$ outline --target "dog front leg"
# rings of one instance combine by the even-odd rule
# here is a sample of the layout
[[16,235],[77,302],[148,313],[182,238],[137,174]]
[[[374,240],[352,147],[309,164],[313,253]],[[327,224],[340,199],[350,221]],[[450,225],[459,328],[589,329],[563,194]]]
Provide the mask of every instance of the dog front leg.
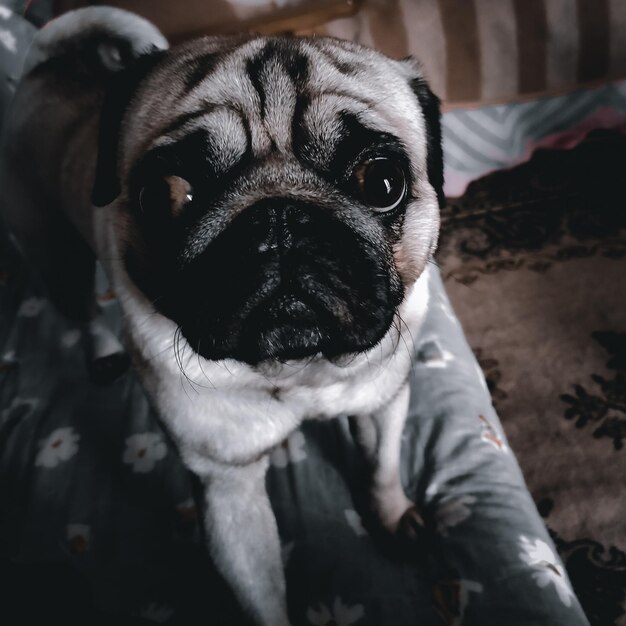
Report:
[[414,503],[406,497],[400,478],[400,455],[402,434],[408,411],[409,401],[409,386],[406,382],[398,393],[386,406],[371,414],[352,417],[350,421],[351,427],[356,443],[363,453],[370,470],[370,494],[372,511],[382,526],[390,533],[399,535],[413,542],[422,534],[423,521]]
[[204,521],[209,551],[216,566],[226,581],[232,588],[239,603],[259,626],[289,626],[286,608],[285,584],[277,526],[265,486],[265,476],[269,458],[265,456],[261,460],[246,466],[216,466],[200,476],[204,491]]

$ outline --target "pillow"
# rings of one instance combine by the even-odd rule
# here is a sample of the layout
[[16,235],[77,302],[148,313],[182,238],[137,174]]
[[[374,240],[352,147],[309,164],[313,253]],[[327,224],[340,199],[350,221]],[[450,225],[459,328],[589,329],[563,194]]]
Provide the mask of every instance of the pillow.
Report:
[[[254,30],[265,32],[304,31],[330,35],[363,43],[394,57],[414,55],[422,62],[435,92],[450,106],[502,102],[525,96],[563,92],[595,81],[626,77],[626,3],[613,0],[421,0],[222,0],[209,3],[204,0],[187,0],[182,11],[179,4],[166,0],[111,0],[106,3],[133,11],[150,19],[173,41],[201,34]],[[82,6],[102,3],[85,0],[55,0],[56,13]]]
[[597,128],[610,129],[626,134],[626,80],[621,80],[591,89],[580,89],[566,95],[547,97],[521,102],[475,108],[455,109],[444,113],[442,120],[442,129],[445,171],[445,192],[447,196],[461,196],[468,183],[490,172],[514,166],[528,160],[535,149],[542,148],[572,148],[582,141],[589,131]]
[[253,30],[261,32],[282,32],[299,28],[304,28],[353,13],[358,3],[348,0],[210,0],[186,0],[181,11],[181,3],[164,0],[108,0],[104,2],[91,2],[87,0],[56,0],[55,7],[57,14],[72,9],[93,4],[104,4],[116,6],[139,14],[147,18],[160,28],[170,41],[177,41],[203,34],[226,33]]

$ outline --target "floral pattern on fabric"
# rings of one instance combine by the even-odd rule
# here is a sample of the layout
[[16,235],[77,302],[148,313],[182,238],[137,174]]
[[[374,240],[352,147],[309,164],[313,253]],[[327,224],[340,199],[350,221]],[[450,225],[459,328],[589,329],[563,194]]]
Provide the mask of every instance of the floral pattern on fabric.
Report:
[[70,349],[74,347],[79,341],[81,337],[81,332],[77,329],[73,329],[65,331],[61,337],[61,346],[66,349]]
[[423,343],[419,348],[417,352],[417,362],[422,363],[425,367],[434,368],[443,368],[447,367],[448,363],[452,361],[454,357],[449,351],[442,348],[438,341],[434,340],[430,340]]
[[298,463],[303,461],[307,458],[306,449],[306,444],[304,436],[300,431],[296,431],[280,445],[273,450],[270,457],[270,461],[273,466],[279,468],[285,468],[291,463]]
[[133,471],[139,473],[147,473],[153,470],[156,463],[164,458],[167,453],[167,447],[160,434],[154,433],[139,433],[130,436],[126,440],[126,448],[123,455],[123,462],[132,466]]
[[28,318],[32,318],[38,316],[42,311],[45,305],[45,299],[37,297],[30,297],[22,302],[21,306],[18,310],[18,315],[24,317]]
[[433,588],[433,598],[435,610],[445,625],[446,626],[461,626],[463,621],[466,609],[470,601],[470,594],[479,594],[483,592],[483,587],[480,583],[473,581],[461,579],[452,573],[449,577],[443,578],[436,583]]
[[489,421],[484,415],[479,415],[479,419],[481,424],[481,438],[484,442],[488,443],[498,450],[498,451],[506,453],[508,450],[508,446]]
[[[35,398],[27,398],[15,397],[7,407],[0,412],[0,420],[4,422],[10,419],[17,420],[23,420],[34,412],[40,402]],[[18,362],[13,359],[9,361],[6,361],[7,365],[5,371],[10,371],[16,367]],[[0,373],[3,369],[0,362]]]
[[520,536],[519,540],[519,544],[522,551],[519,555],[522,561],[533,568],[533,578],[539,587],[544,588],[550,585],[554,585],[559,598],[564,605],[571,606],[574,595],[573,591],[568,581],[563,567],[548,544],[539,539],[532,540],[524,536]]
[[69,460],[77,453],[80,437],[72,427],[56,428],[48,437],[40,441],[40,449],[35,459],[35,466],[49,468],[53,468],[61,463]]

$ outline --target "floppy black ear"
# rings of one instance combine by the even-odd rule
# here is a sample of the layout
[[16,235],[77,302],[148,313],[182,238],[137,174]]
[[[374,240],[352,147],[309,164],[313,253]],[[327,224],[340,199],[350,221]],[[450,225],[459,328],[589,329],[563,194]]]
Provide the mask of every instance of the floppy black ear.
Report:
[[92,193],[92,205],[99,207],[109,205],[120,193],[121,189],[118,170],[118,149],[122,122],[127,108],[142,81],[160,61],[165,54],[167,50],[155,49],[131,61],[129,65],[111,75],[103,101],[99,125],[98,150],[95,177]]
[[427,138],[427,173],[429,181],[436,192],[440,208],[445,206],[446,201],[443,189],[444,180],[442,142],[440,116],[440,100],[431,90],[423,78],[419,77],[411,80],[410,85],[417,97],[422,109],[425,121]]

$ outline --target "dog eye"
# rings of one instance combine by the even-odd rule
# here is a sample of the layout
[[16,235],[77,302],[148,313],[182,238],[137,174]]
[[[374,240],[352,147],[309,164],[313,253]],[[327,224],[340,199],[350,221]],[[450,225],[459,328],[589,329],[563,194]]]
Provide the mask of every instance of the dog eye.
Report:
[[171,175],[157,178],[145,184],[141,189],[139,195],[139,204],[142,212],[149,214],[158,213],[162,214],[166,213],[174,217],[178,216],[186,205],[190,203],[193,199],[193,190],[191,184],[183,178],[178,176]]
[[367,205],[377,212],[388,212],[394,209],[402,202],[406,195],[407,188],[405,175],[403,169],[397,164],[387,158],[379,158],[366,161],[357,166],[354,171],[354,175],[361,197]]

